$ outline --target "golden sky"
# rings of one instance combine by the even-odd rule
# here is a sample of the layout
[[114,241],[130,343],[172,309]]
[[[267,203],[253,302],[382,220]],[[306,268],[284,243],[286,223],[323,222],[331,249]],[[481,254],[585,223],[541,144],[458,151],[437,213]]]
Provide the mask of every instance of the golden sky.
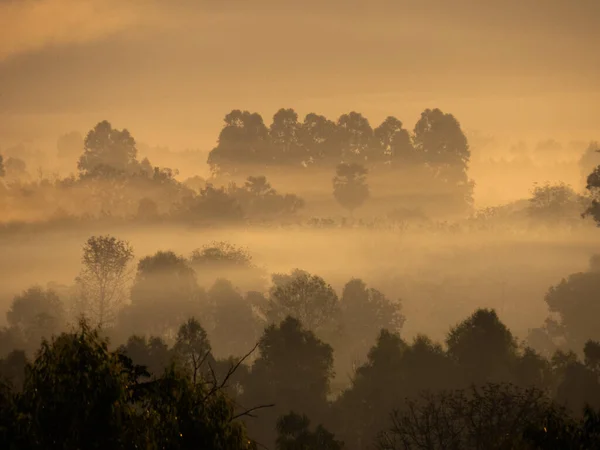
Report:
[[335,117],[352,109],[362,112],[375,124],[392,113],[412,128],[421,110],[435,106],[455,114],[465,128],[496,134],[594,137],[600,134],[600,0],[304,0],[0,0],[0,140],[53,137],[73,129],[85,131],[104,118],[116,126],[129,128],[139,140],[175,147],[210,147],[218,134],[224,114],[235,107],[261,112],[267,123],[278,107],[294,107],[302,115],[313,111]]

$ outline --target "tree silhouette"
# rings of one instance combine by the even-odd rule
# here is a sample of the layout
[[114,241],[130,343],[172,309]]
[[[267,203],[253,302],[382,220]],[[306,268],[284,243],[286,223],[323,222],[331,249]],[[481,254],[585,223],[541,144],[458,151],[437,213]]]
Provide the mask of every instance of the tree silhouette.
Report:
[[[211,346],[206,332],[197,319],[191,318],[180,326],[173,349],[176,356],[181,361],[182,365],[189,373],[194,384],[196,384],[208,371],[208,366],[212,360],[211,351]],[[202,371],[206,372],[204,375]]]
[[317,333],[329,333],[335,330],[339,319],[340,305],[337,295],[331,286],[320,277],[296,269],[291,275],[282,277],[274,276],[274,285],[270,292],[267,316],[271,322],[278,322],[288,316],[298,319],[307,329]]
[[132,402],[137,376],[143,372],[108,350],[107,343],[84,323],[74,332],[61,335],[49,342],[44,342],[33,363],[28,369],[23,390],[23,413],[27,418],[27,435],[31,445],[26,448],[62,449],[67,448],[120,448],[127,439],[134,439],[134,429],[127,430],[132,425],[134,412]]
[[4,177],[6,173],[5,169],[3,156],[0,153],[0,177]]
[[300,126],[297,113],[292,109],[286,109],[282,108],[275,113],[269,132],[270,139],[275,155],[275,161],[285,165],[299,165],[306,157],[306,153],[299,143],[299,132]]
[[567,348],[582,348],[588,339],[600,340],[600,333],[594,319],[600,312],[600,305],[597,300],[597,294],[600,288],[600,272],[591,271],[572,274],[555,286],[551,287],[546,294],[545,301],[551,313],[556,316],[549,319],[547,328],[551,331],[551,336],[565,341]]
[[272,425],[279,416],[290,411],[297,411],[301,414],[306,414],[316,420],[321,420],[326,407],[330,384],[330,379],[333,375],[333,349],[318,339],[312,332],[305,329],[297,319],[289,317],[277,325],[272,325],[265,329],[258,346],[259,356],[253,363],[250,375],[244,387],[244,393],[240,401],[243,405],[266,403],[273,403],[274,407],[263,411],[259,420],[248,423],[251,433],[258,441],[265,445],[276,439],[272,431]]
[[160,251],[153,255],[145,257],[139,261],[136,275],[131,291],[131,304],[124,309],[119,319],[122,326],[136,333],[150,334],[168,339],[174,339],[179,325],[190,317],[201,315],[205,294],[198,286],[195,274],[186,259],[171,252]]
[[136,364],[145,367],[150,375],[154,377],[158,377],[162,375],[168,367],[172,361],[173,357],[171,350],[162,338],[154,336],[147,338],[145,336],[133,335],[129,337],[124,345],[120,346],[118,351],[128,357]]
[[587,183],[586,188],[589,192],[592,199],[591,203],[584,213],[584,217],[588,215],[592,217],[598,226],[600,226],[600,164],[591,172],[587,178]]
[[341,153],[338,142],[336,142],[336,133],[337,127],[335,123],[323,116],[312,113],[308,113],[305,117],[299,131],[299,139],[301,147],[306,149],[307,155],[304,161],[302,161],[303,165],[308,166],[316,164],[329,163],[333,162],[335,165],[339,160],[339,156]]
[[369,189],[366,183],[366,176],[368,172],[366,168],[358,164],[340,163],[336,169],[336,175],[333,179],[334,197],[339,204],[350,211],[351,213],[368,199],[369,195]]
[[89,238],[83,248],[82,263],[82,268],[79,275],[76,279],[76,284],[78,288],[78,308],[80,313],[89,318],[94,326],[103,327],[111,325],[115,321],[119,308],[122,304],[125,297],[125,288],[130,276],[129,265],[133,258],[133,249],[129,243],[111,236],[93,236]]
[[224,118],[225,124],[218,138],[218,145],[209,153],[208,162],[213,173],[223,172],[236,173],[239,166],[250,164],[265,164],[271,162],[271,157],[269,137],[269,130],[264,124],[262,117],[257,113],[251,113],[247,111],[233,110]]
[[467,381],[479,384],[492,381],[509,381],[517,352],[517,344],[510,331],[499,319],[495,311],[486,309],[478,309],[469,317],[450,330],[446,339],[449,355],[456,360],[463,370]]
[[414,164],[418,162],[417,154],[412,144],[409,132],[403,128],[402,122],[393,116],[388,116],[374,131],[374,136],[381,150],[380,159],[388,164],[397,165],[401,166],[405,164]]
[[132,171],[136,171],[138,167],[137,156],[137,150],[135,140],[126,129],[120,130],[114,129],[108,121],[102,121],[95,126],[87,135],[84,141],[84,151],[78,162],[78,168],[82,175],[105,175],[124,173],[128,173]]
[[482,387],[473,387],[468,391],[454,391],[435,393],[423,393],[419,400],[409,400],[405,408],[393,412],[390,430],[382,433],[379,439],[379,449],[407,449],[421,448],[434,450],[478,448],[487,449],[530,448],[524,445],[524,434],[543,420],[554,407],[544,392],[536,389],[522,389],[506,384],[497,385],[489,384]]
[[451,194],[461,204],[468,206],[472,205],[473,184],[468,178],[467,172],[470,155],[469,145],[459,123],[453,115],[444,113],[438,109],[426,109],[421,115],[420,119],[415,126],[413,134],[413,140],[415,149],[432,172],[434,179],[441,183],[440,189]]
[[373,131],[367,119],[359,113],[355,112],[341,115],[337,122],[337,138],[342,152],[339,156],[346,161],[358,161],[363,163],[372,157],[371,152],[373,141]]
[[367,288],[366,284],[361,279],[352,279],[344,286],[341,299],[341,313],[344,334],[345,347],[361,355],[366,354],[382,328],[393,332],[399,332],[405,321],[405,317],[401,314],[401,303],[391,301],[381,292],[373,288]]
[[563,183],[553,184],[547,183],[544,185],[535,185],[532,191],[528,212],[532,218],[550,223],[568,223],[578,219],[582,212],[585,206],[582,198],[576,194],[574,190],[569,186]]
[[65,322],[65,313],[63,304],[57,294],[52,290],[43,290],[40,286],[35,286],[28,289],[15,297],[9,309],[6,314],[8,324],[24,336],[29,346],[33,348],[37,348],[43,338],[49,338],[54,334],[60,331]]
[[244,354],[255,345],[262,330],[253,311],[253,306],[249,299],[242,296],[228,280],[218,279],[208,291],[208,306],[212,320],[211,339],[214,343],[215,354],[220,357],[239,356]]
[[322,425],[318,425],[313,432],[309,429],[310,421],[306,415],[300,415],[293,412],[279,418],[276,425],[278,434],[276,445],[277,450],[341,450],[343,446],[342,442],[336,440],[334,435],[325,429]]

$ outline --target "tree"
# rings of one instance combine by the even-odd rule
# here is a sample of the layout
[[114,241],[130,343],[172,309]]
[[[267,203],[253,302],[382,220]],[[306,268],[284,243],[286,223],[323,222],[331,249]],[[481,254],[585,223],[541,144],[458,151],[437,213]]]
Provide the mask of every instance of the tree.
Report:
[[589,192],[592,199],[591,203],[588,207],[584,213],[584,216],[591,216],[599,227],[600,225],[600,164],[589,175],[587,179],[587,183],[586,188]]
[[331,286],[320,277],[297,269],[291,275],[283,277],[274,276],[274,285],[270,292],[267,316],[271,322],[278,322],[289,316],[296,318],[309,330],[316,333],[330,333],[336,329],[339,318],[340,307],[337,295]]
[[5,169],[3,156],[0,153],[0,177],[4,177],[6,173]]
[[272,160],[269,145],[269,132],[260,114],[237,110],[232,110],[224,119],[225,124],[218,138],[218,145],[209,153],[208,162],[213,173],[225,172],[234,174],[245,165],[262,165],[267,164]]
[[275,113],[269,130],[269,134],[272,146],[275,153],[274,158],[276,162],[286,165],[299,165],[306,157],[304,150],[300,145],[298,137],[300,125],[297,113],[292,109],[286,109],[282,108]]
[[597,449],[600,441],[600,413],[586,406],[583,418],[576,420],[568,415],[563,408],[553,408],[549,410],[543,420],[537,423],[533,423],[524,433],[524,437],[525,441],[532,444],[533,448],[541,450],[567,449],[572,450]]
[[373,131],[367,119],[359,113],[355,112],[341,115],[338,120],[336,132],[338,141],[340,142],[341,156],[342,160],[349,161],[358,161],[363,163],[368,160],[372,159]]
[[585,206],[581,197],[569,186],[563,183],[552,184],[547,183],[544,185],[534,185],[529,203],[528,212],[533,219],[556,224],[573,222],[579,218]]
[[339,144],[336,140],[337,125],[332,121],[323,116],[313,113],[309,113],[305,117],[299,131],[299,137],[300,145],[306,150],[307,154],[302,164],[308,166],[315,164],[319,165],[325,163],[331,163],[336,164],[340,161],[341,150]]
[[351,214],[357,208],[363,204],[369,197],[369,189],[366,183],[366,176],[368,172],[366,168],[358,164],[340,163],[336,169],[336,175],[333,179],[334,197],[341,206],[349,210]]
[[591,141],[579,161],[580,172],[584,183],[590,173],[593,172],[596,167],[600,165],[600,143],[596,141]]
[[214,343],[215,353],[218,357],[241,356],[254,346],[258,339],[261,329],[253,310],[253,306],[248,298],[244,298],[234,287],[230,281],[219,278],[208,292],[208,301],[212,319],[211,339]]
[[374,136],[379,146],[381,153],[379,158],[386,163],[394,165],[413,164],[418,162],[417,154],[412,144],[410,136],[407,130],[403,128],[402,122],[393,116],[388,116],[374,131]]
[[462,368],[467,382],[479,384],[494,381],[509,381],[517,353],[517,344],[510,331],[499,319],[495,311],[486,309],[478,309],[469,317],[450,330],[446,339],[449,354]]
[[23,178],[27,177],[26,165],[25,161],[19,158],[13,157],[9,157],[4,164],[5,174],[7,177],[9,176],[14,179]]
[[426,109],[422,114],[414,129],[413,136],[414,148],[432,172],[434,179],[440,184],[439,189],[445,193],[450,193],[452,198],[457,198],[457,203],[469,206],[473,204],[473,183],[469,181],[467,173],[470,156],[468,141],[461,128],[460,124],[453,115],[444,113],[438,109]]
[[131,291],[131,303],[122,313],[120,320],[121,324],[135,333],[151,334],[167,339],[174,339],[180,324],[191,317],[200,316],[203,307],[204,293],[198,286],[195,273],[185,258],[172,252],[159,251],[155,254],[141,259],[138,264],[137,271]]
[[356,444],[356,449],[373,442],[387,420],[392,409],[405,402],[406,398],[411,398],[424,389],[436,393],[443,389],[451,389],[457,387],[457,371],[454,362],[447,356],[442,347],[425,336],[417,336],[410,345],[403,341],[398,334],[384,329],[380,331],[375,343],[368,353],[367,361],[355,369],[350,387],[345,390],[336,402],[334,415],[337,425],[333,428],[343,441]]
[[123,448],[123,443],[135,439],[133,399],[137,377],[144,372],[108,350],[107,342],[100,338],[97,331],[91,330],[83,321],[77,330],[60,335],[49,342],[44,342],[34,361],[28,369],[23,390],[22,413],[27,419],[27,438],[30,444],[26,448],[38,449],[95,448]]
[[293,194],[288,194],[282,195],[272,188],[265,176],[249,176],[243,187],[237,187],[233,182],[229,187],[228,191],[239,203],[246,212],[251,216],[259,217],[266,216],[293,214],[304,206],[304,201],[300,198]]
[[458,122],[453,115],[444,113],[438,109],[426,109],[422,114],[414,129],[414,143],[416,150],[422,154],[427,164],[436,169],[437,176],[452,182],[466,182],[466,173],[470,156],[470,152],[467,140]]
[[105,236],[91,236],[83,247],[82,264],[82,269],[76,280],[78,288],[78,299],[80,311],[83,315],[89,318],[94,326],[103,327],[114,323],[119,309],[126,295],[125,288],[130,276],[129,265],[133,258],[133,250],[129,242],[107,235]]
[[9,309],[6,314],[8,324],[22,333],[31,348],[37,348],[43,338],[49,338],[60,330],[64,324],[65,320],[65,313],[63,305],[57,294],[52,289],[45,290],[38,286],[33,286],[15,297]]
[[600,305],[597,300],[600,287],[600,272],[590,271],[570,275],[555,286],[550,287],[544,299],[554,317],[549,318],[548,323],[552,338],[562,340],[568,348],[582,349],[587,339],[600,340],[600,333],[595,319],[600,313]]
[[194,384],[200,381],[203,376],[203,370],[208,373],[207,368],[212,360],[211,351],[211,346],[206,332],[198,320],[192,317],[179,327],[174,348],[175,355],[181,360],[183,366],[189,373]]
[[253,363],[250,375],[244,386],[244,392],[239,403],[246,405],[257,404],[261,402],[274,403],[273,407],[263,411],[259,420],[248,423],[253,436],[265,446],[276,439],[270,430],[277,417],[290,411],[296,411],[301,414],[306,414],[316,420],[321,420],[326,408],[330,385],[330,380],[333,375],[333,350],[329,345],[322,342],[310,331],[304,328],[297,319],[289,317],[277,325],[271,325],[266,328],[258,344],[259,356]]
[[554,407],[543,391],[535,389],[522,389],[506,384],[489,384],[482,387],[473,386],[469,391],[449,391],[437,393],[424,392],[418,400],[409,400],[405,408],[395,410],[392,415],[391,427],[380,435],[378,448],[395,450],[421,448],[431,450],[489,449],[493,450],[523,448],[529,448],[524,445],[524,434],[533,426],[537,427]]
[[114,129],[108,121],[102,121],[95,126],[87,135],[84,141],[84,151],[79,160],[78,167],[82,175],[103,175],[105,176],[113,174],[128,173],[132,171],[137,171],[139,164],[136,159],[137,155],[137,150],[135,141],[127,129],[120,130]]
[[[220,450],[255,450],[255,445],[247,437],[244,426],[236,420],[248,412],[236,413],[234,402],[224,394],[224,382],[196,382],[184,371],[173,365],[159,377],[149,381],[139,379],[149,375],[144,368],[136,365],[122,353],[109,351],[107,342],[83,321],[75,331],[61,335],[48,342],[44,342],[35,360],[27,369],[23,392],[13,400],[0,388],[0,437],[9,443],[1,448],[16,448],[61,450],[75,448],[84,450],[101,449],[149,449],[162,448],[186,450],[205,448]],[[10,422],[3,420],[7,415]]]
[[255,290],[260,291],[264,290],[266,283],[266,274],[264,269],[256,266],[252,260],[252,256],[246,248],[240,247],[226,241],[214,241],[204,245],[203,247],[193,250],[190,257],[190,263],[196,271],[199,282],[202,286],[207,286],[219,279],[229,279],[238,287],[244,290]]
[[217,188],[208,182],[205,187],[201,190],[199,195],[195,195],[184,198],[182,203],[179,207],[179,215],[184,219],[191,220],[195,222],[218,222],[222,223],[227,222],[241,222],[244,218],[244,213],[238,202],[234,197],[230,195],[224,187]]
[[154,220],[159,217],[158,207],[157,203],[153,200],[147,197],[143,197],[138,203],[137,214],[136,213],[137,218],[144,220]]
[[309,430],[310,421],[306,415],[300,415],[292,412],[277,419],[276,426],[278,434],[276,445],[277,450],[341,450],[343,447],[343,443],[335,439],[334,435],[325,429],[322,425],[318,425],[314,431]]
[[392,332],[399,332],[405,321],[405,317],[401,314],[401,303],[391,301],[381,292],[373,288],[367,288],[366,284],[360,279],[352,279],[344,286],[341,299],[342,322],[344,330],[345,348],[350,348],[359,355],[365,354],[376,338],[381,329],[386,329]]
[[156,378],[162,376],[172,361],[173,357],[172,353],[165,341],[161,337],[151,336],[148,338],[138,335],[133,335],[128,338],[126,343],[118,348],[118,352],[127,356],[137,365],[145,367],[150,375]]

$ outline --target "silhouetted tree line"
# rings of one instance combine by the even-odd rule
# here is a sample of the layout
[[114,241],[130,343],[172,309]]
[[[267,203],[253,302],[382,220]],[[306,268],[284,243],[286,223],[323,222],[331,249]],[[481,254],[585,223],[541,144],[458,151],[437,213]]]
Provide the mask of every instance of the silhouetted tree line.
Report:
[[218,145],[209,153],[208,162],[214,174],[234,175],[258,168],[264,172],[277,167],[288,170],[294,168],[334,170],[339,164],[363,165],[375,169],[386,169],[407,174],[412,173],[411,184],[417,182],[423,189],[436,185],[449,192],[457,203],[469,205],[472,201],[473,184],[467,175],[470,152],[467,140],[458,122],[453,115],[444,113],[438,109],[425,109],[411,134],[404,128],[402,122],[391,116],[374,128],[362,114],[355,112],[341,115],[335,122],[314,113],[307,114],[302,122],[294,110],[282,108],[274,114],[271,125],[267,127],[260,114],[246,111],[234,110],[225,116],[225,124],[218,138]]
[[[0,188],[0,196],[6,196],[12,213],[18,214],[21,209],[30,215],[32,210],[44,219],[58,219],[98,217],[102,218],[119,217],[146,222],[155,222],[163,220],[180,220],[188,223],[239,222],[247,218],[261,218],[266,219],[296,214],[304,205],[303,200],[292,194],[281,194],[274,189],[263,175],[248,177],[243,185],[232,183],[219,187],[207,182],[181,182],[176,179],[177,170],[155,166],[146,158],[139,160],[136,141],[127,129],[120,130],[113,128],[109,122],[104,121],[97,124],[86,136],[80,144],[77,174],[64,178],[43,178],[37,182],[13,180]],[[77,145],[77,136],[65,135],[59,141],[59,148],[68,147],[71,154]],[[4,165],[0,162],[0,176],[4,175]],[[16,170],[11,165],[11,174]]]
[[[0,332],[0,373],[5,381],[0,390],[0,448],[250,448],[256,446],[283,449],[341,448],[430,449],[510,449],[599,448],[600,344],[590,309],[597,292],[589,282],[600,274],[593,259],[583,290],[563,287],[565,283],[580,283],[578,275],[551,288],[546,299],[569,343],[578,354],[561,347],[547,356],[518,341],[493,310],[480,309],[450,329],[443,344],[421,335],[408,342],[399,335],[405,320],[399,304],[357,278],[347,282],[340,295],[322,278],[301,270],[273,275],[270,289],[241,292],[231,282],[219,277],[207,291],[200,287],[196,274],[207,270],[217,277],[228,271],[246,281],[264,277],[245,250],[225,243],[211,243],[186,258],[165,250],[141,259],[132,271],[133,251],[128,243],[109,236],[92,236],[83,246],[81,271],[72,287],[33,287],[15,297],[7,315],[8,326]],[[341,392],[331,386],[337,371],[349,367],[358,350],[367,359],[352,370],[349,382]]]

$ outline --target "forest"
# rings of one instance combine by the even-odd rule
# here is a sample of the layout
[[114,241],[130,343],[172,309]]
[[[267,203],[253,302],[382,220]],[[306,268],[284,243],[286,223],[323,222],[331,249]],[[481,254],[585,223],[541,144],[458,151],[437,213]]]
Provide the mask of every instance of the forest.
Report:
[[160,151],[153,162],[129,131],[101,120],[84,135],[73,131],[57,138],[54,170],[32,174],[36,156],[21,157],[26,147],[0,148],[0,269],[4,275],[0,295],[5,317],[0,336],[0,449],[275,449],[279,450],[522,449],[600,449],[600,247],[600,146],[593,141],[580,150],[581,186],[532,179],[529,195],[503,204],[479,207],[475,197],[478,180],[471,178],[471,146],[458,118],[439,109],[424,109],[413,128],[391,115],[374,128],[365,116],[353,111],[333,120],[311,112],[301,120],[293,108],[276,110],[269,126],[258,113],[234,109],[226,115],[214,147],[206,156],[207,174],[182,177],[178,167],[162,165]]

